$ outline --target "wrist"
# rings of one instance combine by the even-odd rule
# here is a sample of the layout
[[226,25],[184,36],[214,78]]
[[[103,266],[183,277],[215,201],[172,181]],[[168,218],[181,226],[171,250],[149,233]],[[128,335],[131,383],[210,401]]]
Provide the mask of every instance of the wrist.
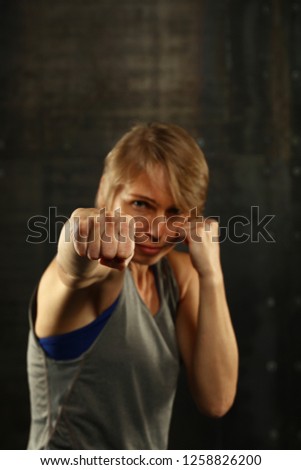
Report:
[[223,274],[221,269],[217,269],[219,270],[210,270],[199,272],[198,273],[199,279],[202,284],[210,285],[214,286],[215,285],[217,286],[223,284],[224,282]]

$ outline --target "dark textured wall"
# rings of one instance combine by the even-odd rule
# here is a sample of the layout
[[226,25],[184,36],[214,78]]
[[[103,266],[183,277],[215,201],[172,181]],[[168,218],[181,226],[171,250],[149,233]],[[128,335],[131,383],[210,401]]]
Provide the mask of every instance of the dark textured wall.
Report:
[[[55,242],[63,219],[77,206],[92,206],[104,156],[118,137],[136,121],[165,120],[182,125],[195,135],[207,156],[211,170],[211,184],[206,214],[219,216],[223,228],[222,257],[229,302],[238,339],[241,359],[239,388],[235,406],[225,418],[215,421],[200,416],[188,396],[184,381],[180,383],[171,432],[170,447],[183,449],[208,448],[301,448],[301,349],[299,340],[301,325],[301,294],[299,277],[301,232],[300,219],[300,185],[301,169],[300,140],[301,0],[160,0],[131,0],[116,3],[108,0],[63,0],[59,2],[27,0],[0,1],[0,96],[1,274],[1,389],[0,414],[2,422],[1,447],[10,449],[25,448],[29,423],[29,406],[26,376],[27,306],[31,292],[43,270],[55,252]],[[31,218],[39,214],[43,225],[51,212],[48,239],[41,243],[28,243],[28,236],[33,236]],[[258,222],[267,214],[276,215],[267,226],[276,243],[268,243],[258,233]],[[233,218],[239,215],[253,223],[233,227]],[[238,239],[244,231],[248,240]]]

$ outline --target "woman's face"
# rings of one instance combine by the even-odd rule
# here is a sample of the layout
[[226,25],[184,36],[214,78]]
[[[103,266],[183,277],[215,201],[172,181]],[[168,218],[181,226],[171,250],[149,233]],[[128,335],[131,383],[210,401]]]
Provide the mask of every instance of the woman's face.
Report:
[[113,210],[120,209],[121,212],[135,217],[135,254],[133,260],[138,263],[150,265],[155,263],[173,249],[178,240],[176,227],[183,225],[184,218],[184,214],[180,214],[180,210],[176,207],[169,188],[169,184],[164,169],[158,166],[150,177],[146,172],[142,173],[132,182],[125,184],[122,190],[118,193],[113,202]]

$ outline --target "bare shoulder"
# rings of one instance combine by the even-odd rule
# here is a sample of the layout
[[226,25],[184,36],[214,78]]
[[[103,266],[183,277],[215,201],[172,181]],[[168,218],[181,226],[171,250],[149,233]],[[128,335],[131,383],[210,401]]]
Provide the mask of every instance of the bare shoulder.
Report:
[[198,278],[197,273],[192,264],[191,259],[189,253],[173,250],[173,251],[169,253],[167,257],[173,271],[179,287],[180,293],[180,298],[183,299],[188,291],[189,287],[192,284],[196,283]]

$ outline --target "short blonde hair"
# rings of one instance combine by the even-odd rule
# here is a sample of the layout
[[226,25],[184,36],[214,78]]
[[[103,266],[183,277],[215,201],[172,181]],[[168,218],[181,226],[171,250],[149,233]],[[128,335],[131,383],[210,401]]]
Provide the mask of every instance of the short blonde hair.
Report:
[[154,123],[136,125],[120,139],[105,159],[103,175],[97,201],[99,206],[102,200],[107,206],[111,206],[114,199],[125,183],[132,181],[142,172],[146,172],[151,175],[153,168],[160,164],[165,169],[170,185],[170,189],[176,205],[181,211],[186,212],[196,208],[198,214],[202,214],[206,200],[209,176],[208,167],[203,153],[196,141],[182,127],[172,124],[153,122]]

